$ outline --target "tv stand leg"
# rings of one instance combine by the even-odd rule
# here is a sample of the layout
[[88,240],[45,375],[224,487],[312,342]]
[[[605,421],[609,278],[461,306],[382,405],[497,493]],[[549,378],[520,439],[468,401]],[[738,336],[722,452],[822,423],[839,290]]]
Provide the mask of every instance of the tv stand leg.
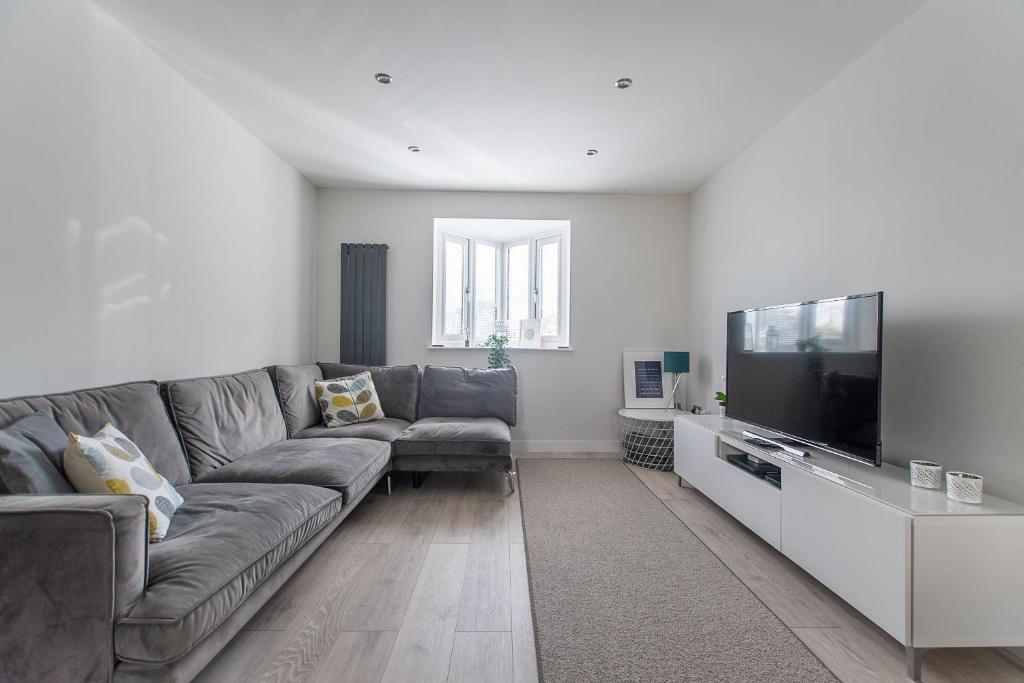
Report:
[[911,646],[906,646],[906,671],[907,677],[916,682],[922,681],[922,658],[924,653],[924,649]]

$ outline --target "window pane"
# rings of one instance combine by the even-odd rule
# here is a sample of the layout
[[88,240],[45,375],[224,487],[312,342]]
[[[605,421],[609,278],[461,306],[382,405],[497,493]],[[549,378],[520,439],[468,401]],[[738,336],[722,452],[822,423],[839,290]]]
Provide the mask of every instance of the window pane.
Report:
[[477,243],[475,251],[474,302],[473,316],[474,320],[474,345],[482,345],[490,335],[494,333],[496,327],[498,311],[497,274],[497,248],[491,245],[481,243]]
[[538,259],[538,287],[540,294],[541,336],[554,336],[558,334],[560,293],[559,288],[559,280],[560,260],[559,256],[560,244],[557,240],[540,244]]
[[825,340],[840,341],[845,340],[845,319],[846,301],[834,301],[830,302],[823,302],[813,307],[815,314],[815,335]]
[[463,313],[465,284],[464,275],[465,246],[459,242],[445,240],[444,287],[444,335],[462,335],[465,329]]
[[786,307],[759,311],[755,315],[756,329],[752,331],[754,350],[758,351],[779,352],[784,351],[788,352],[796,350],[796,342],[802,338],[803,322],[800,309],[795,307]]
[[508,333],[510,341],[513,345],[519,342],[520,321],[529,317],[530,300],[529,283],[529,244],[521,244],[507,248],[506,265],[506,304]]

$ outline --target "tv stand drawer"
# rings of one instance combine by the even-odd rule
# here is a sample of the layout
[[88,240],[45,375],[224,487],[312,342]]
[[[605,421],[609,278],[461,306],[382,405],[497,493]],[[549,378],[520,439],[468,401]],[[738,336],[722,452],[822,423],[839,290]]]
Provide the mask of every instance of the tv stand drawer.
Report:
[[[781,532],[780,526],[782,491],[763,479],[755,476],[720,457],[714,457],[715,476],[718,481],[716,503],[753,532],[774,547],[780,550]],[[783,488],[789,483],[784,480]]]
[[909,643],[909,598],[911,534],[911,516],[796,468],[786,468],[784,472],[781,520],[783,553],[903,644]]
[[756,534],[776,548],[780,548],[780,490],[768,482],[740,469],[726,460],[726,452],[719,448],[719,439],[716,434],[685,420],[677,420],[675,424],[675,472]]

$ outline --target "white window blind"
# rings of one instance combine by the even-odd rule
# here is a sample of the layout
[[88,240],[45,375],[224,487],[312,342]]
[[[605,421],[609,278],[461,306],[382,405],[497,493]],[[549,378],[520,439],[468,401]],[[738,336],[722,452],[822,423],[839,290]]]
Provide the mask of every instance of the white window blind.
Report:
[[541,322],[541,331],[542,337],[559,337],[560,317],[560,304],[561,238],[557,236],[543,239],[538,243],[537,290],[539,306],[538,316]]
[[499,317],[499,273],[498,248],[492,244],[476,241],[474,247],[474,282],[472,290],[473,296],[473,333],[472,344],[478,346],[483,345],[496,330]]
[[530,318],[531,291],[529,258],[530,246],[528,242],[524,242],[506,247],[505,309],[506,313],[505,318],[507,334],[513,346],[519,343],[521,321]]
[[443,257],[443,318],[442,335],[447,340],[458,340],[464,337],[466,327],[465,308],[466,300],[468,240],[446,235],[444,242]]

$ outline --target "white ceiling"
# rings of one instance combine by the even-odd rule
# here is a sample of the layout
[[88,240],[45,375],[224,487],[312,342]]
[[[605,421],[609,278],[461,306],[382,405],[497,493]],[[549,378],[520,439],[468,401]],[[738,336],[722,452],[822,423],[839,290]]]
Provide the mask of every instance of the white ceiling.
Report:
[[[689,193],[921,4],[920,0],[372,0],[98,0],[100,4],[209,96],[317,185],[355,188],[658,193]],[[383,87],[372,78],[380,70],[394,75],[395,83]],[[624,76],[635,80],[630,90],[616,91],[612,82]],[[588,147],[601,150],[597,157],[584,156]]]

